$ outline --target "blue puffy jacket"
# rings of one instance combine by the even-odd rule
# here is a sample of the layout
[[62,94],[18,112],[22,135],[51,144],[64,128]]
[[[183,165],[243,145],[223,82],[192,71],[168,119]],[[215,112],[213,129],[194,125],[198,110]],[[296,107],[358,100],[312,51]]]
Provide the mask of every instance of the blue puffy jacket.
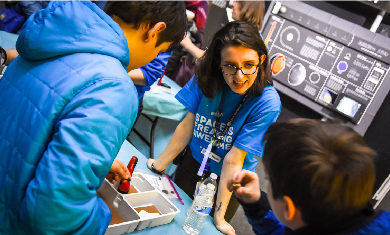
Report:
[[91,2],[62,2],[52,1],[46,8],[32,15],[21,30],[17,43],[17,50],[21,55],[11,63],[0,82],[0,234],[35,234],[40,233],[58,234],[63,233],[86,234],[103,234],[111,219],[111,214],[106,204],[96,196],[96,192],[110,168],[112,163],[135,120],[138,104],[137,93],[134,85],[127,73],[126,68],[129,62],[129,52],[126,39],[122,30],[111,18]]

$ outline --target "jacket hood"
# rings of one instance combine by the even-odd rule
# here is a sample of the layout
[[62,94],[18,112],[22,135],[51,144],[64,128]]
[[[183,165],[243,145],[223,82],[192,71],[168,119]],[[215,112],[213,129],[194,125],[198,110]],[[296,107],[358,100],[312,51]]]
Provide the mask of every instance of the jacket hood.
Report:
[[25,59],[36,61],[43,60],[74,53],[98,53],[114,57],[121,61],[122,65],[126,68],[129,63],[129,51],[127,41],[121,28],[107,14],[94,4],[88,1],[73,2],[67,1],[51,1],[46,8],[32,15],[26,22],[20,32],[17,42],[16,47],[20,55]]

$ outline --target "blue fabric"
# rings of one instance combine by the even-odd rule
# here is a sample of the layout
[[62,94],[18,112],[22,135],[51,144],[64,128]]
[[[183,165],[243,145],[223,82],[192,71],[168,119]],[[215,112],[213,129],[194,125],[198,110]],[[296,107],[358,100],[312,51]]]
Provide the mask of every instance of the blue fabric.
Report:
[[3,31],[0,31],[0,46],[4,48],[5,49],[11,49],[15,48],[15,46],[18,36],[17,34],[14,34]]
[[104,10],[105,7],[107,3],[107,1],[103,0],[98,0],[93,2],[101,9]]
[[[248,221],[252,226],[254,232],[258,235],[280,235],[284,234],[285,226],[278,221],[274,215],[271,209],[264,218],[252,219],[248,217]],[[368,224],[363,226],[356,232],[352,233],[352,235],[378,235],[389,234],[390,228],[390,212],[383,211],[378,217]],[[345,234],[343,233],[336,233],[339,234]]]
[[0,30],[1,30],[12,33],[16,33],[20,28],[23,24],[25,20],[25,18],[22,14],[22,13],[13,8],[8,8],[6,7],[0,10]]
[[248,217],[247,216],[249,224],[251,224],[252,228],[256,235],[271,235],[283,234],[284,230],[284,226],[274,215],[272,210],[269,210],[268,212],[263,218],[259,219],[255,219]]
[[360,229],[358,232],[352,234],[355,235],[367,235],[365,234],[375,235],[390,234],[390,212],[384,211],[383,211],[381,215],[373,221],[366,226]]
[[0,234],[103,234],[111,219],[111,214],[106,204],[96,196],[96,192],[110,168],[136,117],[138,104],[135,86],[127,74],[126,68],[129,62],[129,53],[126,39],[122,30],[113,20],[94,4],[86,1],[78,2],[60,2],[54,1],[49,3],[48,7],[32,15],[22,28],[17,43],[17,49],[20,54],[9,66],[0,82],[0,153]]
[[142,72],[145,79],[145,86],[142,86],[136,85],[136,88],[138,93],[138,97],[139,99],[143,97],[145,92],[150,90],[150,86],[154,83],[160,78],[161,78],[164,72],[164,70],[168,62],[169,57],[172,55],[172,52],[161,52],[163,53],[159,53],[157,57],[153,60],[147,64],[140,68]]
[[[274,87],[269,86],[265,87],[261,96],[247,99],[238,113],[232,125],[229,129],[220,146],[215,152],[219,156],[223,158],[233,146],[250,153],[245,159],[243,169],[254,171],[257,164],[257,159],[253,156],[262,156],[263,147],[261,143],[263,136],[270,125],[275,122],[281,111],[281,104],[279,96]],[[219,105],[222,95],[222,91],[212,99],[205,97],[199,88],[193,77],[186,85],[175,97],[192,113],[196,115],[192,140],[189,144],[194,158],[200,163],[203,158],[202,149],[207,147],[212,138],[212,130],[216,119],[215,114],[218,110]],[[242,99],[242,95],[237,94],[228,89],[223,102],[221,122],[218,131],[221,132],[225,127],[239,103]],[[218,162],[211,160],[209,163],[210,171],[220,175],[223,161]]]

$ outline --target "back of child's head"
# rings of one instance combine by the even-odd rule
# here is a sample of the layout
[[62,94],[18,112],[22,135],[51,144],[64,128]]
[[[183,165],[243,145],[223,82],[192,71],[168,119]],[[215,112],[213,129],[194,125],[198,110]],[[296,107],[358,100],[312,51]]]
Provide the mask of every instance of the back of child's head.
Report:
[[269,178],[274,199],[280,199],[284,196],[289,196],[301,212],[303,221],[308,225],[323,227],[340,224],[345,219],[356,214],[366,206],[372,196],[375,177],[374,158],[376,153],[366,145],[362,137],[351,128],[340,124],[322,122],[318,120],[302,119],[293,119],[286,122],[278,122],[270,126],[264,137],[265,146],[263,160]]
[[257,78],[253,84],[248,90],[248,95],[252,97],[261,95],[264,87],[272,83],[272,79],[270,75],[269,68],[268,51],[257,29],[253,24],[243,21],[235,21],[227,23],[223,28],[216,32],[209,47],[206,51],[203,57],[200,58],[196,71],[199,87],[207,98],[213,98],[218,92],[228,88],[223,76],[221,69],[221,51],[228,46],[243,46],[256,51],[259,57],[259,64],[261,55],[266,55],[265,61],[260,65],[259,65]]
[[187,18],[185,12],[185,6],[184,2],[176,1],[114,1],[112,2],[108,1],[105,9],[106,13],[111,16],[117,16],[126,23],[132,25],[137,29],[139,28],[142,23],[147,23],[152,26],[159,22],[166,22],[166,29],[159,34],[159,38],[157,42],[157,46],[164,42],[173,42],[173,44],[179,44],[183,38],[186,31],[187,23]]

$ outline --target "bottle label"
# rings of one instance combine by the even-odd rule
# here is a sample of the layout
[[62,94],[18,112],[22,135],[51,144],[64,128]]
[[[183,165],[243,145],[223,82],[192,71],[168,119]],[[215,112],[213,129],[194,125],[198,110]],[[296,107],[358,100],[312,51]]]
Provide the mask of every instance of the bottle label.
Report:
[[195,194],[195,196],[198,195],[199,191],[199,187],[201,183],[201,181],[198,181],[196,184],[196,188],[194,196]]
[[198,212],[205,214],[210,214],[210,213],[212,209],[211,207],[200,207],[202,208],[195,210]]

